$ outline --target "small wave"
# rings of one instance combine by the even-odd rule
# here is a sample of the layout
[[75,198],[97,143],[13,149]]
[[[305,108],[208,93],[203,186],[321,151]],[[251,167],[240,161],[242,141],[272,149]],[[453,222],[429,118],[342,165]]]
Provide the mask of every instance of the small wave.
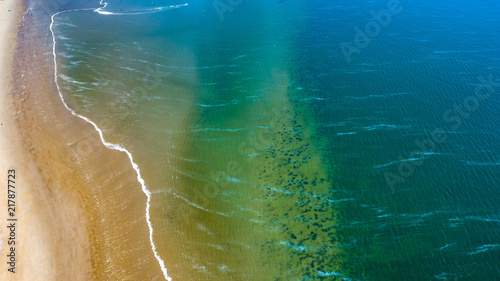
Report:
[[64,36],[60,35],[59,34],[58,39],[59,39],[63,41],[69,40],[70,39]]
[[500,223],[500,221],[499,219],[485,218],[480,217],[476,216],[469,216],[464,218],[466,220],[472,220],[485,222],[489,222]]
[[195,203],[190,201],[186,198],[181,195],[177,194],[174,192],[170,190],[167,192],[175,197],[180,199],[184,201],[188,204],[198,209],[211,213],[217,214],[223,216],[228,217],[231,215],[217,211],[212,211],[199,205]]
[[193,172],[184,171],[179,169],[173,168],[175,167],[170,167],[171,170],[179,174],[189,177],[193,179],[202,180],[206,182],[210,181],[203,176],[203,175]]
[[304,246],[300,245],[295,245],[294,243],[283,241],[279,242],[279,245],[283,245],[294,249],[294,250],[303,252],[305,251],[312,250],[314,250],[309,247]]
[[214,105],[206,104],[195,104],[199,106],[208,108],[213,107],[223,107],[229,105],[234,104],[236,103],[226,103],[222,104],[212,104]]
[[75,28],[77,28],[77,26],[69,23],[67,22],[59,22],[58,25],[63,25]]
[[440,155],[443,153],[433,152],[420,152],[417,154],[425,156],[432,155]]
[[317,271],[317,274],[321,277],[329,277],[331,276],[340,277],[340,279],[346,281],[350,281],[354,280],[354,279],[347,277],[342,276],[342,274],[338,272],[332,271],[328,272],[324,271]]
[[393,215],[391,214],[385,214],[377,216],[377,218],[381,218],[390,217]]
[[345,133],[337,133],[338,136],[347,135],[353,135],[358,133],[356,132],[347,132]]
[[384,164],[374,166],[374,169],[378,169],[387,167],[392,165],[397,164],[404,162],[417,161],[424,159],[422,158],[411,158],[407,159],[403,159],[394,161]]
[[78,60],[76,61],[70,61],[69,64],[71,64],[73,66],[78,66],[82,64],[83,62],[82,60]]
[[[298,101],[308,101],[312,100],[325,101],[329,99],[318,97],[307,97],[309,98],[298,99]],[[302,90],[303,89],[299,87],[299,88],[296,89]]]
[[457,243],[453,243],[451,244],[447,244],[439,249],[441,251],[456,244]]
[[342,127],[346,125],[348,123],[346,122],[338,122],[334,123],[313,123],[314,126],[321,127]]
[[385,98],[393,96],[406,95],[408,95],[408,93],[407,93],[401,92],[403,93],[396,93],[381,95],[377,95],[359,96],[360,97],[352,96],[346,96],[345,98],[356,100],[360,100],[376,98]]
[[65,75],[61,74],[59,74],[58,77],[59,77],[65,81],[71,83],[79,85],[85,85],[89,84],[87,82],[83,82],[75,80]]
[[190,130],[193,132],[204,131],[210,131],[227,132],[235,132],[249,129],[247,128],[243,128],[231,129],[213,128],[202,128],[198,129],[194,129]]
[[367,96],[362,96],[358,97],[352,96],[348,96],[345,98],[356,100],[361,100],[373,98],[382,98],[386,96],[384,95],[371,95]]
[[178,156],[177,157],[177,158],[188,162],[201,162],[201,160],[197,159],[185,158]]
[[435,275],[434,277],[440,280],[452,280],[448,278],[453,275],[450,274],[445,272],[442,273],[438,275]]
[[102,10],[107,6],[108,2],[104,7],[99,8],[95,10],[94,11],[102,15],[139,15],[155,13],[161,12],[172,9],[176,9],[181,7],[188,6],[188,3],[183,4],[179,5],[174,5],[161,7],[157,7],[148,9],[136,10],[129,12],[122,12],[124,11],[116,12],[111,12]]
[[207,245],[212,247],[218,250],[223,250],[223,246],[219,244],[207,244]]
[[354,201],[356,199],[352,198],[343,198],[345,199],[341,199],[333,200],[335,199],[330,199],[324,200],[327,202],[334,203],[338,203],[350,201]]
[[209,235],[213,237],[214,236],[213,232],[210,231],[206,226],[202,224],[198,224],[197,227],[201,230],[205,232]]
[[141,71],[127,66],[121,66],[117,65],[116,67],[126,70],[134,72],[141,74],[147,75],[149,73]]
[[238,183],[243,181],[242,180],[235,177],[227,177],[224,179],[230,182],[234,182]]
[[196,208],[207,212],[211,212],[210,210],[203,207],[197,204],[190,201],[186,198],[182,196],[171,191],[168,192],[173,195],[175,197],[180,199],[184,201],[188,204]]
[[228,272],[228,271],[230,272],[231,271],[227,265],[223,264],[222,265],[218,265],[218,269],[224,272]]
[[378,125],[366,126],[368,127],[363,127],[363,129],[370,131],[383,128],[388,129],[393,129],[404,128],[402,127],[397,125],[383,124],[376,124]]
[[236,57],[231,60],[238,60],[247,56],[248,55],[240,55]]
[[457,227],[463,224],[465,222],[462,219],[458,218],[453,218],[448,220],[450,222],[449,225],[451,227]]
[[487,244],[476,248],[476,250],[472,252],[468,253],[468,255],[473,255],[485,252],[489,250],[499,248],[500,246],[500,244]]
[[205,266],[199,265],[200,264],[196,264],[192,266],[192,268],[197,270],[203,272],[207,273],[208,272]]
[[341,274],[337,272],[329,272],[317,271],[318,275],[322,277],[335,276],[340,276]]
[[244,207],[243,207],[240,205],[235,205],[236,207],[242,211],[250,212],[260,217],[264,216],[263,215],[263,214],[256,210],[251,209]]
[[281,193],[290,194],[291,194],[291,192],[287,190],[279,189],[275,187],[271,186],[270,186],[265,187],[269,190],[270,190]]

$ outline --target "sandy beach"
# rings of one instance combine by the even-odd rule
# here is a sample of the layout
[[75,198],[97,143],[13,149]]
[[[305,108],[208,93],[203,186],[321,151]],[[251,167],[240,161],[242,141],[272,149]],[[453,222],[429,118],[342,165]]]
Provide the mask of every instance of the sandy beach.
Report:
[[[0,52],[1,70],[0,150],[1,156],[0,163],[4,187],[0,189],[1,204],[0,253],[1,259],[0,280],[163,280],[162,272],[154,256],[148,239],[149,233],[145,217],[146,199],[136,178],[136,174],[124,153],[109,150],[100,142],[98,134],[91,125],[71,115],[64,107],[57,93],[54,80],[53,60],[49,38],[50,13],[42,7],[41,12],[24,14],[23,2],[16,0],[1,0],[0,5],[1,20],[0,37],[3,43]],[[8,170],[15,170],[15,221],[8,221],[7,190]],[[7,264],[11,246],[15,248],[15,269],[7,270],[12,267]],[[13,231],[15,236],[15,246],[7,243]],[[7,228],[10,223],[15,223],[15,230]]]

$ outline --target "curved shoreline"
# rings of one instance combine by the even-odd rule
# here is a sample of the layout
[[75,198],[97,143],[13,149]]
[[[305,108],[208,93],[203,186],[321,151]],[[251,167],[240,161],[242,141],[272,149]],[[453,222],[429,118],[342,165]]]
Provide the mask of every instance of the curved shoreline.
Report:
[[[56,38],[53,30],[54,18],[59,14],[66,12],[72,12],[70,11],[61,11],[51,16],[50,30],[52,35],[53,43],[52,51],[54,62],[54,79],[60,99],[65,107],[72,115],[81,119],[92,125],[97,132],[103,145],[110,149],[126,153],[134,170],[137,172],[137,179],[141,186],[143,192],[147,197],[146,218],[149,230],[149,238],[154,255],[160,266],[163,274],[166,280],[170,281],[173,279],[168,276],[167,269],[165,266],[164,262],[157,252],[153,237],[153,229],[150,216],[150,209],[151,193],[141,175],[139,166],[134,162],[132,154],[128,150],[117,144],[110,143],[105,140],[101,129],[92,121],[86,117],[78,114],[67,105],[62,94],[58,81],[56,46]],[[79,10],[71,10],[75,12]],[[107,3],[103,6],[106,7]],[[86,8],[81,10],[87,10]]]

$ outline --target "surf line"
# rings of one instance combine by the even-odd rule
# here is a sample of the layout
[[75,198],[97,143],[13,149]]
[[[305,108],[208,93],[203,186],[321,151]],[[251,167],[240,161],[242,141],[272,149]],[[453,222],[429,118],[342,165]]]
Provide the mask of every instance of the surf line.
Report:
[[108,148],[126,153],[133,167],[137,174],[137,179],[141,186],[143,192],[147,197],[146,217],[150,235],[149,236],[150,242],[154,255],[160,266],[165,279],[169,281],[173,280],[168,274],[164,262],[157,252],[153,239],[153,229],[150,217],[150,211],[151,191],[147,187],[145,182],[141,175],[139,166],[134,161],[131,153],[120,145],[107,142],[104,138],[102,130],[92,121],[88,118],[77,113],[73,109],[68,106],[63,97],[58,81],[56,46],[55,34],[53,30],[54,20],[55,16],[65,12],[69,12],[85,10],[91,10],[95,11],[95,9],[79,9],[75,10],[70,10],[58,12],[51,16],[50,30],[52,35],[53,43],[54,72],[54,77],[59,96],[64,106],[72,115],[82,119],[93,126],[98,133],[103,144]]
[[181,7],[188,6],[188,3],[163,7],[157,7],[150,9],[142,10],[138,12],[130,12],[122,13],[108,12],[103,10],[107,7],[108,3],[103,1],[105,0],[101,0],[99,4],[104,6],[98,8],[94,10],[93,11],[98,13],[102,15],[117,15],[121,16],[126,15],[138,15],[161,12],[170,9],[176,9]]

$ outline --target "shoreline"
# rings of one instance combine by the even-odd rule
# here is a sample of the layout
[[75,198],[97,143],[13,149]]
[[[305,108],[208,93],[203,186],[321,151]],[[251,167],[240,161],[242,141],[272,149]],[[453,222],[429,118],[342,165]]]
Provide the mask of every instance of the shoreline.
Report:
[[[165,280],[149,244],[147,222],[144,213],[147,201],[128,158],[123,152],[110,150],[100,142],[98,132],[88,123],[74,116],[66,109],[58,94],[54,73],[51,39],[49,27],[51,16],[45,3],[28,1],[29,11],[20,23],[17,35],[17,44],[6,61],[12,61],[12,82],[9,91],[2,91],[2,98],[10,101],[2,103],[12,122],[6,122],[12,130],[6,132],[2,116],[2,148],[11,155],[17,152],[13,164],[9,157],[2,165],[15,166],[19,177],[19,210],[17,214],[21,225],[17,238],[22,244],[18,250],[19,261],[15,279],[8,275],[3,278],[7,270],[0,272],[0,280],[98,280],[105,279],[136,280],[143,278],[150,280]],[[5,232],[2,227],[2,257],[6,249]],[[3,72],[11,72],[10,64],[2,63]]]
[[[165,279],[169,281],[173,280],[168,275],[164,262],[157,252],[153,237],[153,229],[150,214],[151,191],[147,187],[145,181],[142,176],[138,165],[134,161],[132,154],[125,148],[117,144],[107,142],[104,137],[102,129],[97,126],[98,125],[88,118],[77,113],[71,108],[67,104],[62,94],[58,81],[57,61],[56,46],[57,46],[56,39],[53,29],[54,19],[57,15],[62,13],[65,11],[61,11],[51,16],[51,20],[50,29],[53,41],[53,48],[52,50],[54,62],[54,78],[58,94],[64,106],[72,115],[81,119],[93,126],[98,133],[102,144],[111,150],[114,150],[125,153],[128,157],[133,168],[137,175],[137,181],[140,183],[142,192],[147,196],[146,209],[146,220],[149,231],[149,238],[153,253],[159,264]],[[103,8],[106,7],[107,3],[105,3]],[[76,9],[71,11],[77,11]]]

